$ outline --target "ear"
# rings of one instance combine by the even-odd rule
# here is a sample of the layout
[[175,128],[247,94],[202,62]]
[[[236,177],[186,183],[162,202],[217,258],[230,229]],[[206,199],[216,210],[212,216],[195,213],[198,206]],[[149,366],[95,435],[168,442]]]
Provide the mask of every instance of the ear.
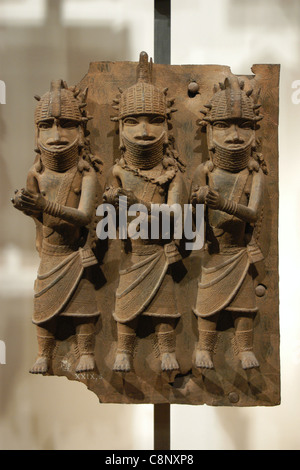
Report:
[[164,126],[164,134],[165,132],[164,144],[167,145],[169,144],[169,139],[168,128],[168,124],[167,119],[165,119]]
[[122,136],[123,132],[123,122],[121,118],[119,121],[119,149],[121,150],[125,150],[125,147]]
[[252,134],[252,139],[251,146],[252,150],[256,150],[256,138],[255,129],[253,129]]
[[39,137],[39,130],[38,125],[35,125],[35,151],[37,151],[38,153],[39,149],[38,141]]
[[79,137],[78,144],[80,148],[84,147],[84,141],[85,143],[84,135],[84,131],[82,125],[80,125],[79,128]]
[[207,124],[207,142],[209,152],[214,150],[213,137],[213,126],[211,124]]

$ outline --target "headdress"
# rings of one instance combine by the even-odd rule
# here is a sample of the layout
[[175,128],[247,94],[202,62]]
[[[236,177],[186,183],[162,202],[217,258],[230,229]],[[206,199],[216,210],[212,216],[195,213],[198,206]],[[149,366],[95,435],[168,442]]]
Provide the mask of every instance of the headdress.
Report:
[[260,90],[256,93],[253,93],[253,87],[246,91],[244,89],[244,81],[235,76],[230,76],[225,79],[224,83],[219,83],[219,86],[215,85],[214,90],[214,95],[208,104],[204,105],[206,109],[200,112],[205,115],[202,119],[201,125],[206,125],[215,121],[229,119],[243,119],[255,122],[260,121],[263,117],[260,113],[259,109],[261,105],[257,103]]
[[[200,111],[204,116],[199,124],[205,127],[217,121],[228,120],[236,120],[236,119],[253,122],[254,124],[264,118],[260,113],[260,105],[258,101],[260,90],[254,93],[254,88],[249,88],[246,92],[244,81],[233,75],[225,78],[224,82],[214,86],[214,95],[208,104],[204,105],[206,109]],[[256,152],[256,141],[248,143],[237,149],[227,149],[218,145],[212,141],[212,135],[210,129],[209,139],[209,150],[213,151],[210,156],[211,160],[207,162],[207,168],[212,169],[214,164],[223,169],[233,172],[237,172],[248,166],[249,169],[258,171],[260,165],[265,173],[266,171],[266,165],[262,156]]]
[[73,120],[85,125],[91,117],[87,116],[85,108],[86,107],[87,87],[83,92],[75,87],[68,87],[66,83],[61,79],[52,81],[50,91],[46,93],[41,97],[35,94],[35,98],[38,102],[35,112],[35,123],[37,124],[41,121],[54,117],[55,118],[63,118]]
[[127,116],[132,115],[155,114],[161,115],[170,118],[170,113],[176,111],[172,106],[174,99],[168,99],[166,98],[168,88],[160,89],[152,84],[152,58],[148,63],[148,56],[146,52],[140,52],[139,62],[137,70],[137,83],[124,91],[119,89],[120,93],[119,97],[114,100],[115,104],[113,107],[118,110],[118,117],[113,118],[111,119],[117,121],[123,119]]
[[[82,171],[83,169],[88,170],[91,164],[95,170],[99,171],[100,160],[92,155],[90,149],[90,144],[88,138],[89,132],[87,129],[87,123],[92,117],[87,114],[86,110],[87,102],[86,103],[88,88],[85,88],[83,91],[75,86],[68,87],[67,83],[60,79],[51,81],[50,91],[41,96],[36,95],[34,96],[38,103],[35,110],[34,118],[36,126],[36,149],[37,153],[41,153],[41,149],[38,145],[38,124],[43,121],[53,118],[71,120],[77,122],[81,129],[81,138],[75,145],[62,151],[50,152],[43,148],[43,164],[56,171],[64,171],[78,161],[78,152],[81,151],[81,156],[79,159],[78,168]],[[42,167],[42,163],[40,158],[38,158],[36,164],[37,171],[41,171]]]

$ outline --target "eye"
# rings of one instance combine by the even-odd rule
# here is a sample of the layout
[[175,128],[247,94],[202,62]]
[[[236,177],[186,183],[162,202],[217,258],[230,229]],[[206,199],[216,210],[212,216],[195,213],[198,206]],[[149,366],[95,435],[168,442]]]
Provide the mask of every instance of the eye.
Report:
[[48,129],[52,127],[53,123],[51,122],[43,121],[45,122],[41,122],[38,124],[38,128],[41,129]]
[[230,127],[229,126],[229,124],[227,122],[223,121],[217,121],[213,123],[213,127],[221,129],[226,128]]
[[127,117],[129,118],[125,118],[123,122],[125,123],[123,124],[134,126],[132,125],[136,125],[138,124],[138,120],[132,117]]
[[253,129],[254,127],[252,122],[251,121],[247,121],[243,123],[241,123],[239,127],[243,129]]
[[150,121],[150,123],[155,125],[159,125],[165,122],[165,118],[162,116],[157,116],[153,118]]
[[63,128],[70,129],[78,127],[78,123],[77,121],[69,120],[61,120],[60,122],[60,126]]

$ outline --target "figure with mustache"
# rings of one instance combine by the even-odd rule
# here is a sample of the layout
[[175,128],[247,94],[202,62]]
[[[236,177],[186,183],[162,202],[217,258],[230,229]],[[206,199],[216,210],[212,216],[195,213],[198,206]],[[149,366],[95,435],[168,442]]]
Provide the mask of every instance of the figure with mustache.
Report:
[[30,372],[42,374],[48,372],[55,349],[60,317],[70,318],[76,333],[76,347],[80,356],[75,371],[80,372],[95,369],[94,345],[95,323],[99,314],[96,302],[94,286],[90,274],[91,266],[98,264],[92,248],[91,227],[97,204],[96,198],[98,161],[90,153],[86,124],[89,118],[85,110],[87,89],[84,93],[75,87],[69,87],[61,80],[56,80],[51,83],[51,90],[41,97],[35,96],[38,101],[35,113],[37,156],[34,164],[29,172],[26,187],[16,192],[12,200],[14,207],[33,218],[36,224],[36,244],[40,257],[40,264],[35,286],[33,323],[37,326],[38,356]]
[[[182,185],[181,171],[183,167],[169,140],[168,127],[172,101],[166,99],[167,89],[162,90],[151,84],[151,64],[146,53],[142,52],[140,56],[137,83],[120,94],[116,107],[120,115],[112,119],[119,123],[121,157],[111,169],[104,198],[118,209],[121,196],[127,196],[127,209],[134,204],[143,204],[150,215],[151,204],[164,204],[169,205],[181,203]],[[135,346],[137,326],[141,316],[151,316],[155,330],[162,371],[171,371],[179,368],[176,356],[175,324],[181,313],[177,309],[173,280],[170,266],[181,258],[172,239],[151,239],[150,235],[148,239],[129,238],[124,241],[119,283],[116,295],[114,318],[117,323],[117,349],[113,368],[117,371],[128,372],[132,369],[132,358]],[[151,223],[149,214],[149,235]]]
[[253,89],[244,90],[244,82],[233,76],[228,76],[219,88],[215,86],[215,93],[209,104],[205,105],[207,109],[203,111],[204,117],[201,123],[207,133],[207,140],[210,159],[198,167],[194,176],[191,194],[192,204],[205,204],[206,246],[198,287],[198,294],[194,311],[198,319],[199,340],[196,350],[195,364],[200,368],[214,368],[213,359],[218,333],[218,321],[221,315],[231,315],[235,326],[234,343],[243,368],[247,369],[258,367],[259,363],[253,349],[253,332],[254,318],[257,311],[254,286],[255,264],[264,258],[257,242],[257,236],[263,205],[264,182],[266,167],[262,155],[256,152],[256,136],[257,123],[262,119],[257,102],[258,95],[253,93]]

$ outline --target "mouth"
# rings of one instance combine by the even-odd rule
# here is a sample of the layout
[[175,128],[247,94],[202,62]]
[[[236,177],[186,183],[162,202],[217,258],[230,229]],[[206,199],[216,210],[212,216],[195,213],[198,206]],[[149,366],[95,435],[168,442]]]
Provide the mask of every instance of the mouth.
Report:
[[50,143],[49,148],[56,150],[60,150],[65,148],[68,144],[69,143],[58,143],[56,144],[51,144]]
[[134,138],[139,142],[143,143],[144,142],[150,142],[156,139],[155,138],[154,136],[138,136]]
[[240,148],[244,146],[244,142],[240,142],[242,143],[235,143],[233,145],[233,143],[225,145],[228,147],[226,148],[233,149]]

